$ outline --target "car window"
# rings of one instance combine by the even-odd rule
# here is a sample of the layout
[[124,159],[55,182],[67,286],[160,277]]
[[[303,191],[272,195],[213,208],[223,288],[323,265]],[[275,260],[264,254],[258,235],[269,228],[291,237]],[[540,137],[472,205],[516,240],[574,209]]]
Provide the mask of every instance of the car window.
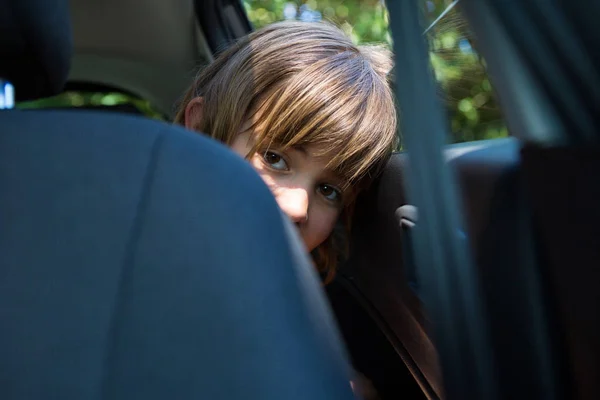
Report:
[[418,0],[423,8],[426,23],[425,34],[429,44],[431,62],[438,85],[440,95],[447,108],[452,142],[461,142],[495,138],[508,136],[508,132],[485,67],[485,61],[476,51],[472,34],[466,21],[462,16],[458,2],[449,0]]
[[356,43],[386,43],[391,44],[391,37],[388,27],[388,14],[384,2],[380,0],[317,0],[299,1],[265,0],[244,0],[244,4],[248,17],[256,29],[274,22],[287,19],[293,19],[303,21],[315,21],[326,20],[334,23],[347,33]]
[[118,92],[99,92],[77,91],[67,91],[56,96],[27,102],[16,103],[16,107],[22,109],[47,108],[57,108],[80,107],[92,108],[101,107],[119,107],[129,106],[132,110],[126,112],[138,113],[150,118],[161,120],[167,119],[152,106],[149,101],[126,94]]
[[[430,57],[435,76],[439,86],[439,95],[447,110],[450,132],[449,142],[462,142],[503,137],[509,135],[493,93],[493,89],[485,70],[485,62],[476,52],[472,44],[472,36],[465,21],[461,16],[459,7],[453,7],[454,2],[449,0],[417,0],[423,8],[427,31],[426,35],[430,49]],[[392,41],[389,29],[388,14],[383,0],[318,0],[300,1],[278,0],[244,0],[243,3],[249,19],[256,29],[273,22],[288,19],[307,21],[328,20],[340,26],[357,44],[366,43],[378,43],[391,46]],[[395,73],[401,73],[401,68],[397,67]]]

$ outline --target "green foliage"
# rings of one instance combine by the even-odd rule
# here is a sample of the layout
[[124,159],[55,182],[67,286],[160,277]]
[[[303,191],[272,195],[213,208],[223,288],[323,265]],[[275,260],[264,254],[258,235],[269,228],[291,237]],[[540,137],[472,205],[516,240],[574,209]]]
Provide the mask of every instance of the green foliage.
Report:
[[139,110],[147,117],[160,120],[165,120],[164,116],[155,110],[148,101],[121,93],[115,92],[110,93],[88,92],[77,92],[69,91],[53,97],[27,102],[22,102],[17,104],[17,108],[25,109],[34,108],[46,108],[51,107],[56,108],[71,107],[94,106],[113,106],[123,104],[130,104]]
[[[428,32],[431,64],[440,88],[441,100],[446,104],[452,137],[448,141],[457,142],[503,137],[508,134],[482,61],[472,48],[471,35],[456,6]],[[388,15],[382,0],[243,0],[244,6],[253,25],[258,28],[279,20],[287,19],[313,20],[324,19],[332,22],[339,26],[357,43],[381,43],[391,45],[391,36],[389,32]],[[431,24],[450,4],[452,0],[420,0],[427,18],[427,23]],[[401,65],[396,69],[401,72]]]
[[322,19],[332,22],[339,26],[357,43],[378,42],[392,43],[388,28],[388,17],[386,8],[381,0],[355,0],[351,1],[345,0],[309,0],[305,1],[277,0],[244,0],[243,3],[249,17],[255,28],[259,28],[274,22],[288,18],[293,15],[295,19],[308,20]]
[[[508,132],[499,107],[496,101],[491,84],[486,73],[484,60],[475,52],[472,36],[465,21],[461,17],[458,8],[453,8],[428,34],[431,63],[440,88],[440,95],[447,106],[452,136],[451,141],[458,142],[503,137],[508,136]],[[446,6],[444,1],[437,0],[432,2],[435,7],[431,13],[432,17],[431,21],[442,12]]]

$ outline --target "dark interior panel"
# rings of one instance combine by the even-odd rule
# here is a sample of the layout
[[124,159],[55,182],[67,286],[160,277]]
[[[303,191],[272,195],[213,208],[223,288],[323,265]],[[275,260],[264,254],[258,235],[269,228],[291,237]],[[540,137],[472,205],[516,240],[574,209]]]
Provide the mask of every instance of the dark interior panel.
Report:
[[[404,153],[396,153],[392,158],[380,179],[358,200],[352,233],[350,258],[340,270],[340,278],[352,284],[354,291],[350,291],[333,303],[337,315],[345,315],[349,319],[357,309],[350,297],[362,297],[385,322],[388,330],[387,339],[390,343],[397,341],[401,346],[389,346],[386,351],[394,351],[397,358],[409,364],[408,368],[419,372],[412,375],[429,394],[429,398],[441,397],[443,392],[436,351],[427,329],[429,322],[418,295],[418,272],[412,277],[410,273],[408,246],[403,246],[408,238],[407,231],[401,227],[397,211],[400,207],[411,203],[405,196],[404,169],[408,167],[408,156]],[[510,226],[511,215],[492,215],[491,210],[500,201],[512,206],[503,196],[514,199],[518,176],[518,166],[520,146],[517,140],[509,138],[460,144],[448,146],[445,151],[448,161],[455,169],[462,193],[466,225],[464,230],[471,242],[476,262],[483,269],[487,262],[483,256],[495,242],[494,237],[499,222]],[[360,342],[347,335],[352,323],[340,321],[353,356],[362,351]],[[492,298],[490,306],[497,307],[501,305],[498,298]],[[493,276],[489,275],[483,281],[487,281]],[[498,273],[495,268],[489,273]],[[513,301],[523,301],[520,297]],[[363,342],[364,347],[371,345]]]
[[327,288],[327,293],[345,342],[349,350],[354,368],[370,380],[377,391],[381,399],[396,399],[419,400],[428,398],[418,383],[424,379],[415,380],[414,374],[420,374],[419,370],[412,368],[413,362],[406,362],[407,354],[401,343],[397,342],[384,322],[370,306],[364,297],[357,291],[352,282],[342,276],[335,279]]
[[600,193],[600,146],[545,147],[529,145],[522,150],[523,178],[526,183],[526,192],[532,205],[532,216],[539,234],[538,246],[544,260],[547,297],[556,312],[553,322],[558,335],[557,340],[562,352],[560,376],[566,377],[564,398],[597,399],[600,395],[600,315],[598,308],[600,293],[597,286],[600,279],[600,209],[599,205]]

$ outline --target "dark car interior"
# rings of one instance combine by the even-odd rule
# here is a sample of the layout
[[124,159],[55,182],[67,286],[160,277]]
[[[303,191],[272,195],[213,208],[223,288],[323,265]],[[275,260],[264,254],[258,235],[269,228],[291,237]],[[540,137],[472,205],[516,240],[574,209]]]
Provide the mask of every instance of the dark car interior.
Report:
[[[541,1],[461,0],[458,5],[474,31],[512,137],[447,145],[446,124],[429,67],[417,1],[387,1],[397,64],[404,70],[395,80],[405,151],[394,154],[383,174],[358,201],[351,239],[351,254],[333,282],[322,290],[298,246],[298,239],[250,168],[230,159],[226,149],[185,130],[143,118],[128,106],[98,106],[68,110],[0,110],[0,216],[0,397],[4,399],[47,398],[174,398],[351,399],[349,365],[370,379],[382,399],[600,399],[600,207],[600,52],[595,48],[600,38],[600,3],[577,0]],[[167,118],[198,64],[207,63],[229,43],[252,29],[239,1],[199,1],[153,2],[138,24],[118,23],[139,19],[140,1],[0,0],[0,78],[14,85],[17,100],[35,99],[93,84],[96,90],[118,89],[148,100]],[[282,252],[265,258],[274,242]],[[250,216],[258,214],[276,230]]]
[[[382,380],[380,386],[392,391],[381,367],[397,376],[412,376],[421,388],[420,396],[406,386],[389,396],[396,399],[408,391],[416,398],[492,399],[597,399],[598,325],[597,267],[600,263],[600,215],[595,205],[600,199],[600,148],[598,144],[600,97],[598,52],[588,45],[590,37],[600,38],[600,30],[580,13],[599,15],[597,5],[586,8],[581,2],[525,2],[504,7],[501,1],[463,1],[459,4],[471,24],[494,81],[513,137],[445,146],[443,137],[432,133],[445,131],[427,69],[425,50],[419,46],[422,27],[415,23],[417,11],[414,2],[388,2],[396,46],[396,62],[411,79],[397,79],[397,92],[404,117],[402,130],[408,152],[395,155],[377,184],[360,201],[356,218],[350,260],[330,290],[340,326],[354,360]],[[335,298],[354,297],[387,340],[387,350],[374,339],[365,339],[365,329],[356,330],[350,308],[357,305]],[[402,369],[385,360],[383,353],[394,350],[407,367]],[[561,42],[563,54],[544,53],[548,41]]]

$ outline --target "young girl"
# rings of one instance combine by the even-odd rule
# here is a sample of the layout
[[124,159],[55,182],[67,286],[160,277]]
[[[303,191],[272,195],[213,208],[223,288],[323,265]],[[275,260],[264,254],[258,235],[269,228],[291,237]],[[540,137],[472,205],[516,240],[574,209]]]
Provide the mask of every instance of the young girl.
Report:
[[[294,221],[307,248],[326,284],[333,278],[337,264],[345,252],[353,205],[358,193],[366,187],[386,163],[396,143],[396,110],[387,77],[392,65],[390,54],[382,48],[374,46],[356,46],[342,31],[326,23],[280,22],[250,34],[219,55],[213,63],[201,71],[179,106],[176,122],[223,142],[251,163],[272,191],[281,209]],[[366,399],[377,398],[371,384],[360,374],[352,383],[354,390]]]
[[345,253],[353,205],[357,194],[367,186],[385,164],[396,144],[396,113],[393,98],[387,79],[392,64],[389,52],[377,46],[357,46],[339,29],[329,24],[285,21],[268,26],[246,36],[219,55],[214,62],[201,71],[179,106],[175,122],[225,143],[251,163],[271,189],[281,209],[293,220],[325,283],[333,278],[339,260]]

